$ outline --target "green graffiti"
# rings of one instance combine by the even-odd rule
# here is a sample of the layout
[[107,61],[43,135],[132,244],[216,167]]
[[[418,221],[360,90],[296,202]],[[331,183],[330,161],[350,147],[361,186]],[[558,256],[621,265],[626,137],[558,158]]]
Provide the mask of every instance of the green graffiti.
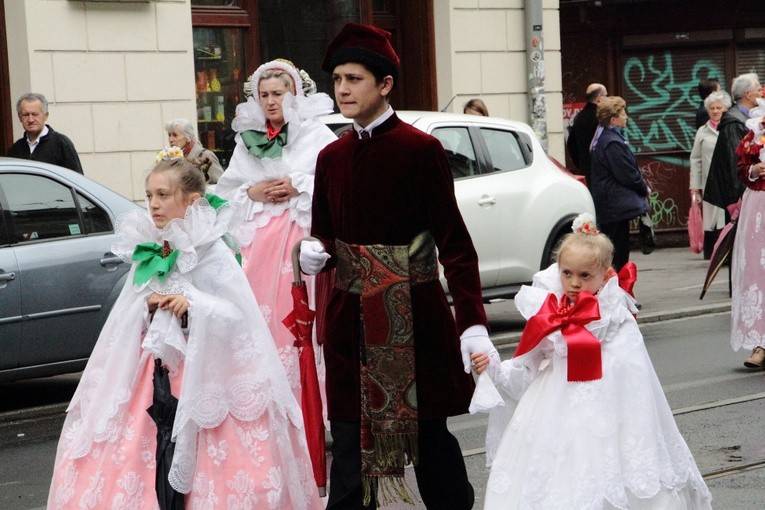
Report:
[[679,208],[674,198],[667,196],[671,189],[670,182],[677,174],[671,167],[675,165],[682,167],[684,163],[685,167],[689,162],[673,157],[659,157],[646,162],[640,166],[640,171],[652,191],[648,198],[649,206],[648,212],[653,222],[654,226],[662,228],[685,225],[679,213]]
[[695,114],[700,102],[696,87],[700,80],[711,76],[724,77],[724,73],[710,60],[702,58],[698,60],[687,70],[682,70],[684,75],[678,76],[671,51],[666,51],[662,54],[628,58],[624,65],[623,76],[626,91],[625,98],[630,118],[625,131],[626,135],[637,152],[652,152],[672,150],[691,151],[696,133],[695,122]]

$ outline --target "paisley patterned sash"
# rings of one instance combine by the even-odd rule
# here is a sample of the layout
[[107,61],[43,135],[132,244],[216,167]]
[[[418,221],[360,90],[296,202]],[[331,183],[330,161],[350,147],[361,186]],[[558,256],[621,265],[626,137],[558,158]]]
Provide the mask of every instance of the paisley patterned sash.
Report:
[[354,245],[335,240],[335,246],[338,259],[335,288],[361,296],[361,437],[362,479],[365,506],[373,496],[378,500],[378,489],[382,494],[383,504],[399,499],[414,504],[404,479],[404,468],[409,462],[418,463],[417,440],[417,407],[412,305],[410,287],[416,284],[438,280],[438,270],[435,243],[429,231],[423,231],[409,245],[399,246],[377,245]]

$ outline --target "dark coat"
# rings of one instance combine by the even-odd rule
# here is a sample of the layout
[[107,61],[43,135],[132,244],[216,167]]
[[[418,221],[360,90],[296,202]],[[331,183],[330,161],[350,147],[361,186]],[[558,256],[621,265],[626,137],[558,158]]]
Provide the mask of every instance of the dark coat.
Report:
[[695,126],[697,130],[702,126],[709,120],[709,116],[708,111],[705,106],[703,101],[702,101],[695,115]]
[[7,156],[12,157],[49,163],[68,168],[82,174],[83,170],[76,150],[71,140],[63,134],[55,131],[48,125],[48,133],[40,138],[39,144],[30,156],[29,146],[25,135],[14,143],[9,150]]
[[647,198],[648,192],[648,187],[639,169],[635,158],[627,143],[617,130],[610,128],[605,128],[592,152],[592,169],[590,190],[595,206],[598,224],[602,225],[635,218],[647,212],[648,208]]
[[724,113],[718,126],[719,135],[714,150],[710,164],[707,181],[704,190],[703,200],[723,209],[739,200],[744,190],[744,184],[738,179],[736,165],[738,161],[735,150],[741,140],[748,131],[745,125],[747,118],[736,105]]
[[[318,156],[313,199],[311,235],[321,238],[334,260],[334,239],[353,244],[407,245],[422,231],[429,230],[434,239],[454,303],[456,324],[439,280],[411,286],[418,410],[420,418],[441,418],[467,412],[473,389],[473,376],[464,373],[459,346],[459,334],[470,326],[487,323],[482,301],[477,255],[455,200],[452,175],[443,148],[438,140],[401,121],[395,114],[373,130],[372,138],[361,140],[352,132],[325,147]],[[329,419],[337,420],[360,420],[359,356],[360,296],[333,288],[328,299],[324,324],[324,353],[326,364],[326,382]]]
[[588,186],[590,181],[591,157],[589,147],[592,140],[598,124],[596,113],[597,107],[596,103],[588,102],[584,108],[575,116],[571,127],[566,145],[571,159],[581,175],[584,175],[587,180]]

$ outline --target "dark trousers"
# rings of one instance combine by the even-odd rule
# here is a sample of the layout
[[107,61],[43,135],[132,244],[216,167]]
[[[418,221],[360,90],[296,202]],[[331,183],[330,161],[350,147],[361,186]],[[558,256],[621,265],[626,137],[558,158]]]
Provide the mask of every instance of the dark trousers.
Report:
[[[474,502],[474,491],[469,481],[463,457],[457,439],[448,431],[445,419],[418,420],[418,433],[419,463],[414,469],[421,498],[428,509],[439,510],[470,510]],[[373,510],[377,508],[374,498],[369,506],[363,506],[362,501],[360,437],[360,421],[330,421],[333,442],[331,450],[332,456],[330,472],[328,510]]]
[[613,262],[612,265],[617,272],[621,270],[624,265],[628,262],[630,249],[630,220],[619,221],[600,225],[601,232],[607,236],[612,242],[614,246]]

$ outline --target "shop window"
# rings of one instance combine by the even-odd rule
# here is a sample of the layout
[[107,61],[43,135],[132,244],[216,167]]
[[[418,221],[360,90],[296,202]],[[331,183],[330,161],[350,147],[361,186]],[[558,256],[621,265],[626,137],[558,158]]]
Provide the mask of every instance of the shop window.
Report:
[[246,79],[244,53],[244,30],[239,28],[195,27],[193,33],[196,83],[197,120],[199,139],[204,147],[216,153],[223,167],[226,168],[235,145],[231,128],[231,121],[234,117],[236,106],[244,100],[243,86]]

